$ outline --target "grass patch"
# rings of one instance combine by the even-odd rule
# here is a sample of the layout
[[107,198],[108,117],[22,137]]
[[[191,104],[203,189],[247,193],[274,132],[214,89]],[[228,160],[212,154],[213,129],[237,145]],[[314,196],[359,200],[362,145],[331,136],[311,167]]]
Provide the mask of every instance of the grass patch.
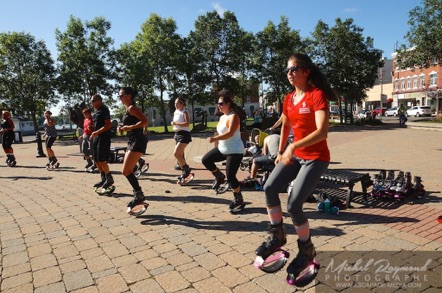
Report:
[[[199,123],[198,122],[195,126],[198,130],[196,131],[212,132],[216,130],[217,121],[211,121],[207,123],[207,127],[203,128],[205,129],[200,129],[199,125],[201,124]],[[153,127],[149,127],[149,132],[154,133],[165,133],[164,126],[157,126]],[[167,126],[168,131],[171,133],[174,133],[173,126],[169,125],[171,126]],[[189,126],[189,127],[192,132],[193,128],[193,124],[192,122]]]

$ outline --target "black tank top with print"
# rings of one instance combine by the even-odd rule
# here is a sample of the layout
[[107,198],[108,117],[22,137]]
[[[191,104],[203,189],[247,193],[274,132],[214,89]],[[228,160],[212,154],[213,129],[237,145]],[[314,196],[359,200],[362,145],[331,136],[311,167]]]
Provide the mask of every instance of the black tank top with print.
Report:
[[[129,114],[127,110],[126,111],[123,117],[123,125],[126,126],[134,125],[140,121],[138,118],[134,116]],[[128,131],[126,136],[131,140],[136,139],[144,135],[143,130],[143,128],[137,128],[130,131]]]

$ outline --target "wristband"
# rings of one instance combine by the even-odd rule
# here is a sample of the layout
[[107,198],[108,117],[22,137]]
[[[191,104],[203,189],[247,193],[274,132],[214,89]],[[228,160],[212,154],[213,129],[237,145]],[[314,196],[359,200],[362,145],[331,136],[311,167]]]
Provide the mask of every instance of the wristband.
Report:
[[283,153],[284,152],[279,150],[278,153],[278,155],[282,155]]

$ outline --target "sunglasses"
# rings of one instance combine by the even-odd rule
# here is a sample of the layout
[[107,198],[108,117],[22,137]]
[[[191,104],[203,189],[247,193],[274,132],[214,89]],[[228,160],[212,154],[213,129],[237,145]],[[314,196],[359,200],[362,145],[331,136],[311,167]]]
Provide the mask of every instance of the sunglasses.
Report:
[[123,95],[119,95],[119,97],[120,99],[126,96],[128,94],[121,94]]
[[91,103],[94,103],[98,101],[99,100],[91,100]]
[[295,66],[291,66],[293,67],[286,68],[282,71],[286,74],[288,74],[289,72],[292,73],[298,70],[300,67]]
[[221,107],[222,106],[226,103],[223,102],[220,102],[216,104]]

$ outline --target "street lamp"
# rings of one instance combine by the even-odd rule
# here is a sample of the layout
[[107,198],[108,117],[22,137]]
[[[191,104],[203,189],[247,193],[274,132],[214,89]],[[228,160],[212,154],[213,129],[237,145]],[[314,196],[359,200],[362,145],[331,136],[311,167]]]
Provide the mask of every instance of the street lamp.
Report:
[[379,117],[381,121],[382,119],[383,111],[382,106],[383,108],[383,97],[384,99],[383,90],[383,85],[384,61],[382,58],[379,63],[380,73],[380,88],[381,92],[380,97],[380,112]]
[[[172,107],[174,109],[175,106],[174,105],[175,100],[177,97],[176,84],[177,86],[178,80],[175,74],[174,74],[171,79],[171,81],[173,84],[174,97],[171,100],[170,98],[171,108],[171,115],[173,115]],[[181,165],[180,167],[179,163],[177,159],[175,166],[174,167],[175,170],[181,170]]]

